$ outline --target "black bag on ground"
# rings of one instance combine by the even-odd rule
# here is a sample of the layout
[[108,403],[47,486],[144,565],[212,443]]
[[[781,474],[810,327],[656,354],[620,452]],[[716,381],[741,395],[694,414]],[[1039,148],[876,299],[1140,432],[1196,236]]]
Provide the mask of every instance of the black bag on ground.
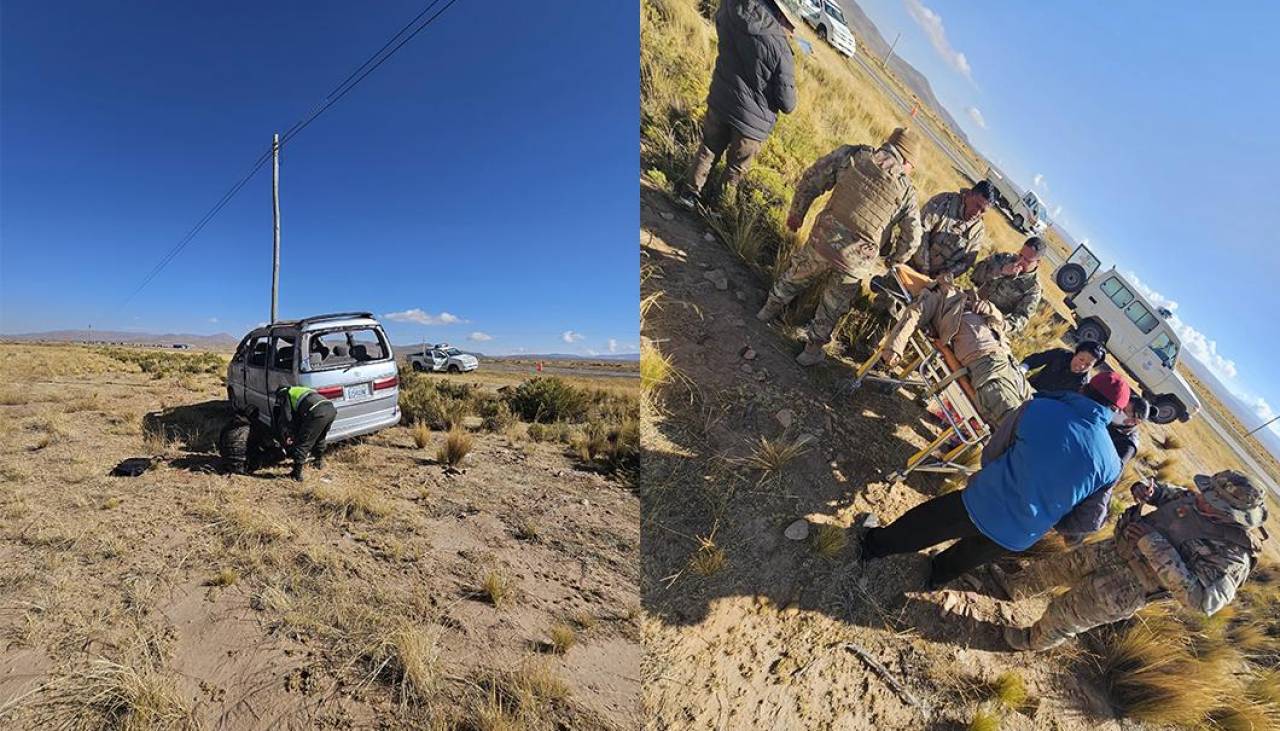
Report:
[[135,477],[141,475],[151,467],[153,462],[151,458],[140,457],[126,459],[120,463],[110,472],[110,476],[127,477]]

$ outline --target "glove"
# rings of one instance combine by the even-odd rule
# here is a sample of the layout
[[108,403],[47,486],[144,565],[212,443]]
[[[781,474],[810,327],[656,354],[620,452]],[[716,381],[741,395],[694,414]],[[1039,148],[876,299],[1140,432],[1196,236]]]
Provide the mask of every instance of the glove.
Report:
[[1135,481],[1131,486],[1131,493],[1136,501],[1140,504],[1145,503],[1150,500],[1154,493],[1154,487],[1148,482]]

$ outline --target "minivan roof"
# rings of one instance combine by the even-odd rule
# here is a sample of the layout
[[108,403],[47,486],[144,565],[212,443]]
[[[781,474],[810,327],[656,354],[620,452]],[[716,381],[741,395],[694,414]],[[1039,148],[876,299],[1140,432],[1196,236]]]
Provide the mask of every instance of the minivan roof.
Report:
[[254,329],[250,333],[264,333],[274,329],[295,329],[303,331],[328,327],[340,324],[373,325],[380,325],[371,312],[349,312],[347,313],[335,313],[320,315],[294,320],[281,320],[269,325],[265,325]]

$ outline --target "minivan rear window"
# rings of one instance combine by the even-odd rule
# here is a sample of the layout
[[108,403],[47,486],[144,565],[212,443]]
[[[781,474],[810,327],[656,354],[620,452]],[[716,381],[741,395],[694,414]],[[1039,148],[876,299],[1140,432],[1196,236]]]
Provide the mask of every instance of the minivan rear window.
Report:
[[306,337],[307,350],[304,354],[302,371],[316,371],[347,367],[355,364],[385,360],[390,357],[390,349],[381,330],[374,327],[361,327],[310,333]]

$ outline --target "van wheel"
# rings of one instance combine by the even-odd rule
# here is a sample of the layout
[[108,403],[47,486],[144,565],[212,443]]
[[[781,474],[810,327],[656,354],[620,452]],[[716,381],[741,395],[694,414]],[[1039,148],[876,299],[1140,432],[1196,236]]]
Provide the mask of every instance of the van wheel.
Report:
[[1179,401],[1174,397],[1166,395],[1156,398],[1153,404],[1154,410],[1151,418],[1151,422],[1161,425],[1169,424],[1181,417],[1182,407]]
[[412,364],[412,371],[421,373],[426,370],[422,363],[415,361]]
[[1016,229],[1020,231],[1024,231],[1025,223],[1024,217],[1020,214],[1015,214],[1013,218],[1013,223]]
[[824,41],[828,41],[828,32],[825,25],[820,25],[817,30],[817,34],[820,39]]
[[460,368],[456,364],[452,364],[448,366],[448,373],[455,374],[460,373]]
[[1087,279],[1086,273],[1083,267],[1076,263],[1068,263],[1058,270],[1055,276],[1055,280],[1058,286],[1065,292],[1072,294],[1079,292],[1084,286]]
[[1105,345],[1107,338],[1106,332],[1098,323],[1091,321],[1086,321],[1077,327],[1076,332],[1076,342],[1093,341]]

